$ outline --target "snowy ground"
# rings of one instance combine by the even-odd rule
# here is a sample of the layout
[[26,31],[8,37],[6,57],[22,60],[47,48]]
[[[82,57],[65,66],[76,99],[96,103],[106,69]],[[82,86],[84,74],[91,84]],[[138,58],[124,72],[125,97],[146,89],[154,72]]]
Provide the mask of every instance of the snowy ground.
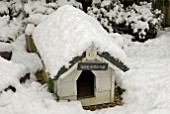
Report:
[[[22,70],[23,65],[28,68],[30,73],[35,73],[37,70],[42,69],[41,61],[36,54],[28,53],[26,52],[25,47],[24,36],[22,36],[16,40],[13,44],[9,46],[0,44],[0,51],[5,51],[11,50],[13,51],[12,62],[8,62],[0,58],[0,79],[1,77],[0,86],[0,114],[170,114],[170,50],[170,29],[163,32],[159,32],[157,39],[150,40],[144,43],[133,43],[128,40],[125,40],[124,45],[124,49],[128,56],[128,62],[130,69],[129,71],[117,78],[120,84],[126,91],[123,95],[123,99],[124,105],[95,111],[91,111],[83,110],[81,105],[79,101],[70,102],[64,101],[56,102],[54,97],[47,91],[47,87],[36,82],[35,81],[33,74],[31,74],[31,79],[25,84],[19,84],[18,80],[8,77],[12,76],[16,74],[22,74],[18,69]],[[0,34],[5,37],[11,35],[9,32],[12,32],[12,38],[15,39],[17,33],[18,27],[14,26],[13,21],[10,28],[4,28],[5,31],[1,31]],[[16,89],[15,93],[9,90],[8,92],[2,91],[6,86],[11,84],[15,85]],[[1,19],[0,25],[6,25],[9,17],[5,17]],[[41,23],[39,22],[47,17],[45,15],[44,18],[35,19],[36,24]],[[34,20],[35,16],[34,17],[27,20],[28,22]],[[123,45],[122,41],[117,41],[119,45]],[[9,72],[9,69],[13,69],[14,72]],[[64,0],[59,0],[62,4]]]
[[116,107],[108,109],[97,111],[97,113],[106,114],[114,113],[115,114],[169,114],[170,112],[170,87],[169,89],[170,83],[170,53],[169,49],[170,44],[170,40],[169,38],[170,32],[160,32],[157,39],[151,40],[143,44],[139,43],[132,43],[130,42],[126,44],[125,50],[129,58],[129,60],[130,70],[123,75],[119,80],[121,80],[122,87],[126,89],[126,91],[123,95],[123,97],[124,105],[120,107]]
[[[128,63],[130,70],[123,74],[118,77],[117,78],[121,87],[127,90],[123,95],[123,99],[124,105],[95,111],[91,111],[83,110],[81,104],[77,101],[73,101],[69,102],[65,101],[56,102],[54,97],[47,91],[47,87],[36,82],[33,75],[37,70],[42,69],[41,61],[37,55],[33,53],[27,53],[25,49],[24,35],[22,35],[13,43],[9,46],[7,46],[0,44],[0,51],[12,50],[13,54],[11,61],[6,61],[0,58],[0,79],[1,77],[0,86],[0,114],[170,114],[170,50],[170,29],[165,31],[160,31],[156,39],[150,40],[144,43],[131,42],[125,37],[124,42],[117,39],[117,44],[123,46],[125,51],[128,57]],[[31,74],[31,79],[24,84],[18,84],[19,82],[9,77],[19,73],[18,69],[22,70],[21,66],[23,66],[23,64],[25,69],[28,69]],[[8,91],[6,92],[2,90],[7,86],[13,84],[16,88],[16,92]],[[8,71],[12,71],[9,69],[13,69],[14,73]],[[8,66],[13,65],[10,67]]]
[[170,114],[170,69],[169,71],[170,65],[170,53],[169,49],[170,41],[169,37],[170,33],[169,31],[166,32],[160,32],[157,39],[151,40],[143,44],[137,43],[132,43],[126,40],[125,52],[127,53],[129,62],[130,70],[120,77],[119,77],[122,87],[126,89],[126,91],[123,96],[124,105],[95,111],[87,111],[82,109],[80,102],[76,101],[72,102],[63,101],[57,102],[54,99],[51,94],[46,91],[46,87],[41,85],[37,83],[32,80],[28,81],[25,85],[19,85],[15,88],[18,90],[14,93],[12,91],[4,92],[0,95],[0,114],[60,114],[118,114]]

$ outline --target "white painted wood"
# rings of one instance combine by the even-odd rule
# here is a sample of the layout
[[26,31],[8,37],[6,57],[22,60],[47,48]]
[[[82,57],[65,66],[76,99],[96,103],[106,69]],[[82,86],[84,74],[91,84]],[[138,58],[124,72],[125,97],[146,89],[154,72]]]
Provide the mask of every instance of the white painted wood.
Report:
[[113,101],[114,101],[115,89],[115,72],[112,68],[111,73],[111,95],[110,100]]
[[[66,77],[71,78],[73,78],[73,76],[77,76],[76,80],[77,80],[82,71],[78,71],[77,69],[78,61],[76,64],[72,66],[69,70],[60,76],[59,79],[64,79],[65,78],[66,80]],[[105,59],[99,56],[95,57],[98,59],[96,60],[100,60],[99,61],[108,63],[108,66],[111,68],[107,70],[114,69],[119,69],[117,67]],[[105,72],[101,71],[94,72],[96,71],[92,72],[97,76],[99,72],[100,73],[104,72],[102,73],[104,74],[107,72],[105,71],[103,71]],[[80,62],[84,62],[88,59],[84,58],[82,58],[84,59]],[[70,74],[73,72],[78,74],[74,74],[76,75]],[[109,72],[111,71],[107,71],[108,72]]]
[[[108,63],[108,70],[104,71],[91,71],[94,73],[95,77],[95,89],[94,91],[95,97],[83,99],[78,100],[82,103],[83,106],[98,104],[113,102],[114,98],[115,74],[114,69],[116,69],[117,68],[108,61],[101,57],[97,56],[97,60]],[[57,86],[56,88],[59,95],[61,99],[68,100],[66,99],[73,100],[77,100],[77,88],[76,81],[79,77],[82,71],[78,71],[77,68],[78,63],[77,63],[66,72],[62,75],[60,76],[56,84]],[[86,56],[82,61],[82,62],[87,60]],[[90,53],[92,53],[91,51]]]
[[57,81],[54,80],[53,82],[54,84],[54,93],[58,93],[58,88]]
[[92,60],[96,59],[97,55],[97,50],[95,45],[93,41],[92,44],[87,48],[86,52],[86,56],[87,60]]
[[111,102],[110,99],[110,91],[100,91],[102,92],[97,92],[95,97],[94,97],[83,99],[78,100],[83,104],[81,105],[85,106],[92,105],[106,103],[110,103]]
[[60,94],[61,96],[65,96],[76,95],[77,94],[75,84],[73,81],[61,81],[60,84]]
[[100,76],[97,81],[99,82],[97,82],[98,84],[97,91],[100,91],[111,90],[111,80],[110,76],[106,77],[104,77]]
[[69,98],[68,96],[76,95],[77,97],[77,93],[76,80],[78,76],[79,78],[79,76],[81,72],[82,71],[77,71],[77,68],[73,66],[74,69],[71,69],[71,71],[69,71],[65,74],[69,75],[67,77],[64,73],[64,76],[61,78],[59,78],[58,85],[59,86],[58,89],[59,93],[58,91],[60,97],[65,97],[67,96]]
[[78,76],[80,75],[82,71],[77,71],[77,69],[74,69],[73,71],[68,74],[69,75],[64,78],[61,80],[68,81],[74,81],[78,78],[76,77],[80,77]]
[[77,96],[75,95],[72,95],[68,96],[64,96],[59,98],[63,100],[68,100],[73,101],[77,100]]
[[[77,70],[78,62],[74,65],[68,71],[61,75],[59,78],[59,81],[60,79],[64,79],[67,80],[66,78],[73,78],[75,76],[79,75],[82,72]],[[76,75],[74,75],[70,73],[77,73]],[[69,79],[68,80],[69,80]]]
[[107,68],[109,69],[106,71],[93,71],[96,76],[96,90],[99,91],[111,90],[111,76],[110,78],[111,74],[110,76],[111,72],[111,68]]

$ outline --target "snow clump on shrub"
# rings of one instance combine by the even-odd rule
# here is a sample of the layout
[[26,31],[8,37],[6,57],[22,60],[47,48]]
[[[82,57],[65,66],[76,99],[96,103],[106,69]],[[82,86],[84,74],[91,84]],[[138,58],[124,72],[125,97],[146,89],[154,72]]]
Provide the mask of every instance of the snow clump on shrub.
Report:
[[163,18],[161,11],[157,10],[153,10],[152,5],[152,3],[142,2],[141,2],[137,5],[138,4],[134,4],[131,6],[124,8],[123,4],[121,4],[118,0],[117,2],[109,0],[105,1],[100,2],[102,3],[96,3],[92,5],[93,6],[88,9],[88,14],[96,18],[109,33],[117,32],[120,33],[126,33],[130,34],[134,36],[134,40],[142,41],[146,41],[148,39],[153,38],[155,37]]

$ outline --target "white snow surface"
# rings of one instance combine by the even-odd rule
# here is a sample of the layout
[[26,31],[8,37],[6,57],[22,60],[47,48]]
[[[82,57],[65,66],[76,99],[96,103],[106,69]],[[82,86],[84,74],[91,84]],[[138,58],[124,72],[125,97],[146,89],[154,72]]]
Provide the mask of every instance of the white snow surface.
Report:
[[17,23],[16,25],[15,20],[11,20],[10,22],[9,16],[2,16],[4,17],[0,17],[0,26],[1,30],[0,31],[0,40],[2,41],[6,41],[4,42],[8,41],[9,38],[13,40],[15,40],[19,32],[20,28],[20,23]]
[[[114,24],[112,25],[112,23],[121,24],[125,23],[125,25],[131,27],[131,28],[133,31],[133,33],[138,34],[139,38],[141,39],[145,39],[146,33],[149,29],[150,25],[154,25],[155,26],[159,25],[159,24],[163,18],[162,19],[161,11],[157,9],[153,11],[152,10],[152,4],[150,3],[145,2],[141,2],[138,5],[134,4],[133,5],[126,8],[127,9],[123,8],[123,5],[118,2],[113,3],[113,1],[111,0],[105,0],[101,2],[101,8],[98,8],[97,5],[92,5],[92,7],[88,9],[88,14],[94,17],[98,20],[100,19],[100,23],[110,32],[108,33],[113,33],[115,30],[115,28],[111,26],[115,26]],[[157,15],[161,15],[157,17],[154,16]],[[107,9],[109,8],[110,10]]]
[[33,38],[42,58],[43,59],[46,66],[47,70],[51,75],[52,78],[56,75],[62,66],[66,66],[66,68],[70,65],[69,63],[73,58],[77,56],[81,56],[82,54],[88,47],[92,42],[94,42],[97,48],[99,53],[106,52],[107,52],[112,56],[121,61],[124,62],[126,61],[126,55],[122,49],[116,44],[114,40],[102,27],[96,20],[82,11],[73,7],[69,5],[65,5],[65,6],[60,7],[57,11],[53,13],[44,21],[38,25],[33,33]]
[[25,75],[28,71],[27,71],[26,67],[21,64],[17,64],[13,62],[9,61],[6,60],[1,57],[0,58],[0,80],[1,78],[0,85],[0,91],[1,91],[11,85],[11,86],[15,86],[19,84],[19,79]]
[[67,111],[67,114],[86,114],[83,112],[85,112],[81,107],[81,106],[80,102],[76,101],[72,102],[69,103],[64,101],[56,102],[51,94],[46,91],[46,87],[43,86],[36,82],[31,82],[33,83],[27,83],[22,86],[17,86],[16,89],[19,90],[14,93],[11,91],[3,92],[3,94],[0,94],[0,114],[66,114]]
[[35,82],[28,82],[25,84],[16,86],[17,91],[14,93],[11,91],[0,93],[0,114],[33,114],[31,113],[38,114],[97,114],[170,114],[170,69],[169,71],[170,65],[170,53],[169,49],[170,41],[169,37],[170,33],[168,29],[165,29],[168,31],[160,32],[159,31],[158,36],[156,39],[150,40],[144,43],[131,42],[130,40],[124,38],[124,49],[127,54],[128,58],[128,62],[130,67],[130,70],[123,74],[118,76],[120,83],[119,81],[120,86],[127,90],[123,95],[123,102],[124,102],[123,106],[119,106],[93,111],[83,110],[81,106],[80,102],[76,101],[66,102],[68,101],[62,101],[56,102],[51,94],[46,91],[46,87],[39,84]]
[[26,28],[25,33],[27,35],[32,35],[32,33],[35,27],[33,24],[28,24]]
[[2,42],[0,42],[0,52],[5,52],[8,51],[6,52],[12,51],[12,47],[11,44]]
[[18,38],[12,45],[13,48],[12,52],[13,52],[11,60],[16,63],[22,64],[28,69],[30,73],[36,73],[36,71],[41,70],[42,70],[42,64],[40,59],[36,53],[28,53],[25,48],[26,47],[25,44],[25,35],[23,35],[19,37]]
[[8,4],[6,2],[2,1],[0,1],[0,13],[4,13],[8,14],[9,13],[8,8]]
[[46,19],[47,16],[39,13],[35,14],[32,14],[27,18],[23,21],[26,23],[28,23],[32,24],[37,25]]
[[33,14],[41,13],[44,14],[42,13],[49,14],[53,12],[55,11],[53,9],[48,7],[48,5],[44,2],[46,1],[28,1],[28,3],[24,5],[24,9],[26,13],[30,15]]
[[[27,71],[26,66],[33,72],[35,71],[32,69],[37,69],[41,66],[33,61],[39,61],[35,55],[30,54],[26,53],[25,48],[25,42],[21,40],[16,40],[14,44],[10,45],[0,44],[0,50],[4,51],[7,50],[13,50],[14,54],[11,61],[8,61],[0,57],[0,91],[10,85],[14,85],[17,91],[15,93],[10,90],[6,92],[4,91],[0,92],[0,114],[170,114],[170,69],[170,38],[170,28],[167,28],[166,31],[160,31],[156,39],[150,40],[144,43],[131,42],[130,40],[121,38],[120,41],[116,38],[116,43],[123,47],[128,57],[128,63],[130,70],[117,77],[117,81],[119,81],[119,85],[127,90],[123,95],[123,106],[118,106],[95,111],[87,111],[82,109],[80,102],[76,101],[66,102],[68,101],[62,101],[56,102],[54,97],[48,92],[46,86],[40,84],[32,80],[27,81],[26,84],[22,85],[19,82],[19,78],[24,75]],[[55,54],[61,54],[61,50],[55,50]],[[79,36],[80,31],[76,30],[74,26],[71,28],[75,30]],[[6,11],[6,8],[0,7],[0,11]],[[1,20],[0,26],[4,26],[5,22]],[[81,21],[77,26],[83,26]],[[72,36],[72,32],[67,34],[68,36]],[[62,30],[70,28],[65,26]],[[7,33],[9,29],[7,29],[5,33]],[[72,19],[71,14],[70,13],[70,18]],[[90,30],[94,30],[92,29],[89,27]],[[67,58],[68,54],[65,55]],[[73,51],[74,46],[72,46]],[[48,27],[47,33],[49,29]],[[54,28],[51,30],[55,30]],[[55,49],[49,48],[53,50]]]

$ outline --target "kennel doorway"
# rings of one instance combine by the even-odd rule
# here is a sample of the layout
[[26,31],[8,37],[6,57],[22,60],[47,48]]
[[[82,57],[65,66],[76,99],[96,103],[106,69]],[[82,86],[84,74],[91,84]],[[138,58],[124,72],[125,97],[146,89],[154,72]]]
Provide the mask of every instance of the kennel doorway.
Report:
[[95,84],[95,75],[89,70],[83,70],[78,79],[76,83],[77,83],[77,99],[81,99],[85,98],[94,97],[95,95],[94,96]]

